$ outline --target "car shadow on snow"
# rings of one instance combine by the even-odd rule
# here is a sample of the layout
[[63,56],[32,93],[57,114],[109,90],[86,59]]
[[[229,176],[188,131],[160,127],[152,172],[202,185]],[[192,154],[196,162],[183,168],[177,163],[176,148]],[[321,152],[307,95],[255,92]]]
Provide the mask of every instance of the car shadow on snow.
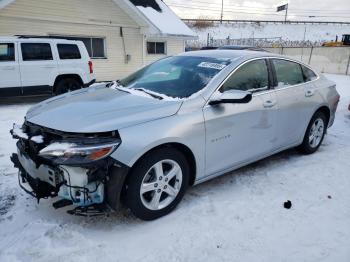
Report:
[[[140,220],[133,216],[131,212],[127,208],[123,207],[117,212],[112,212],[105,215],[90,217],[85,217],[70,215],[65,211],[72,209],[72,206],[55,210],[53,209],[52,204],[58,199],[41,200],[39,205],[36,204],[36,200],[23,193],[16,201],[16,197],[12,195],[6,195],[0,196],[0,218],[2,213],[6,214],[15,202],[24,201],[26,206],[23,212],[28,214],[31,218],[44,219],[50,221],[54,220],[59,224],[70,224],[83,225],[84,227],[102,230],[108,230],[112,227],[120,225],[140,225],[147,223]],[[287,161],[302,157],[295,149],[290,149],[274,155],[218,177],[190,188],[185,195],[183,200],[171,215],[181,215],[186,214],[186,210],[190,209],[198,205],[198,201],[202,201],[201,198],[207,197],[208,192],[215,195],[215,192],[221,192],[223,188],[229,186],[231,190],[239,189],[241,182],[237,179],[247,179],[250,183],[254,183],[254,179],[261,176],[265,176],[268,170],[272,169],[279,166],[285,166]],[[163,218],[167,219],[169,215]]]
[[20,97],[9,97],[1,98],[0,101],[0,105],[14,105],[27,104],[38,103],[43,101],[53,96],[46,95],[44,96],[32,96],[24,97],[26,96]]

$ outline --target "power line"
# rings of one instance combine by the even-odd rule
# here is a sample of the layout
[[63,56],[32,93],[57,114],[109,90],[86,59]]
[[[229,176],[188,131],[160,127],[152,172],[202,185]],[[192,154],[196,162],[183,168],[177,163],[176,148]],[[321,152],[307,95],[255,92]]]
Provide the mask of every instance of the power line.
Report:
[[[221,9],[212,8],[208,7],[196,6],[191,6],[172,4],[168,4],[168,5],[173,7],[187,9],[198,10],[211,11],[216,13],[221,13]],[[245,10],[229,9],[227,9],[222,12],[229,14],[227,13],[250,14],[260,15],[279,16],[285,16],[274,13],[266,12],[250,12],[250,9],[247,13]],[[324,14],[316,15],[312,14],[308,15],[304,14],[296,14],[292,11],[290,11],[291,16],[302,17],[324,17],[345,18],[350,18],[349,16],[338,16],[342,14],[331,15],[329,14],[323,15]]]
[[[289,8],[292,9],[294,13],[299,13],[318,12],[322,12],[329,13],[327,12],[334,13],[341,12],[341,13],[345,12],[346,13],[350,12],[350,10],[329,10],[313,9],[309,9]],[[230,4],[227,6],[232,7],[236,10],[238,9],[252,11],[249,9],[256,10],[267,10],[271,12],[275,12],[276,8],[253,7],[238,5]],[[195,5],[191,5],[188,7],[195,6],[200,7],[215,8],[216,5],[218,7],[220,3],[213,2],[193,1],[192,3],[196,4]],[[183,5],[185,4],[172,3],[167,4],[170,5]],[[233,10],[232,8],[224,8],[226,9]],[[206,6],[204,6],[200,4],[204,4]],[[213,6],[208,6],[208,5],[212,5]]]

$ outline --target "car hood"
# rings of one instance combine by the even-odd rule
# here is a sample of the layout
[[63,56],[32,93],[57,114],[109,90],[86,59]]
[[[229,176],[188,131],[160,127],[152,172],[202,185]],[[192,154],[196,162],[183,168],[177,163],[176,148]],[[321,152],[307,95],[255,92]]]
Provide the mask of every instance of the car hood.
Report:
[[26,120],[35,124],[53,129],[66,132],[77,132],[81,133],[104,132],[111,131],[173,115],[178,111],[182,103],[181,101],[175,101],[161,100],[145,95],[131,94],[127,92],[105,87],[104,85],[79,90],[46,100],[32,107],[27,113]]

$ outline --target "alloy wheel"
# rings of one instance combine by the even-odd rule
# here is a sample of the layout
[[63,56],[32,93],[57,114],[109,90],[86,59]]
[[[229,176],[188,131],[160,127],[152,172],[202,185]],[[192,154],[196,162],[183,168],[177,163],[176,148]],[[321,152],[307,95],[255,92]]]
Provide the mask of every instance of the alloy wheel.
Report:
[[309,135],[309,143],[310,147],[315,148],[319,145],[322,139],[324,131],[324,122],[321,118],[317,118],[312,125]]
[[147,209],[154,210],[159,210],[164,208],[171,204],[175,199],[180,192],[183,176],[182,171],[178,163],[169,159],[165,159],[167,160],[162,160],[153,165],[147,172],[144,177],[141,184],[140,191],[140,195],[142,203]]

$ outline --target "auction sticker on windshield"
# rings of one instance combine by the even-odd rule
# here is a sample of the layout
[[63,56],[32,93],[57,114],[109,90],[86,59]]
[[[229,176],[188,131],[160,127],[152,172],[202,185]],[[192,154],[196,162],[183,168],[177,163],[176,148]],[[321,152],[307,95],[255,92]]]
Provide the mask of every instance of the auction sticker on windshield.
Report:
[[207,62],[200,62],[202,63],[198,64],[198,67],[210,68],[214,69],[221,70],[227,66],[224,64],[215,63]]

